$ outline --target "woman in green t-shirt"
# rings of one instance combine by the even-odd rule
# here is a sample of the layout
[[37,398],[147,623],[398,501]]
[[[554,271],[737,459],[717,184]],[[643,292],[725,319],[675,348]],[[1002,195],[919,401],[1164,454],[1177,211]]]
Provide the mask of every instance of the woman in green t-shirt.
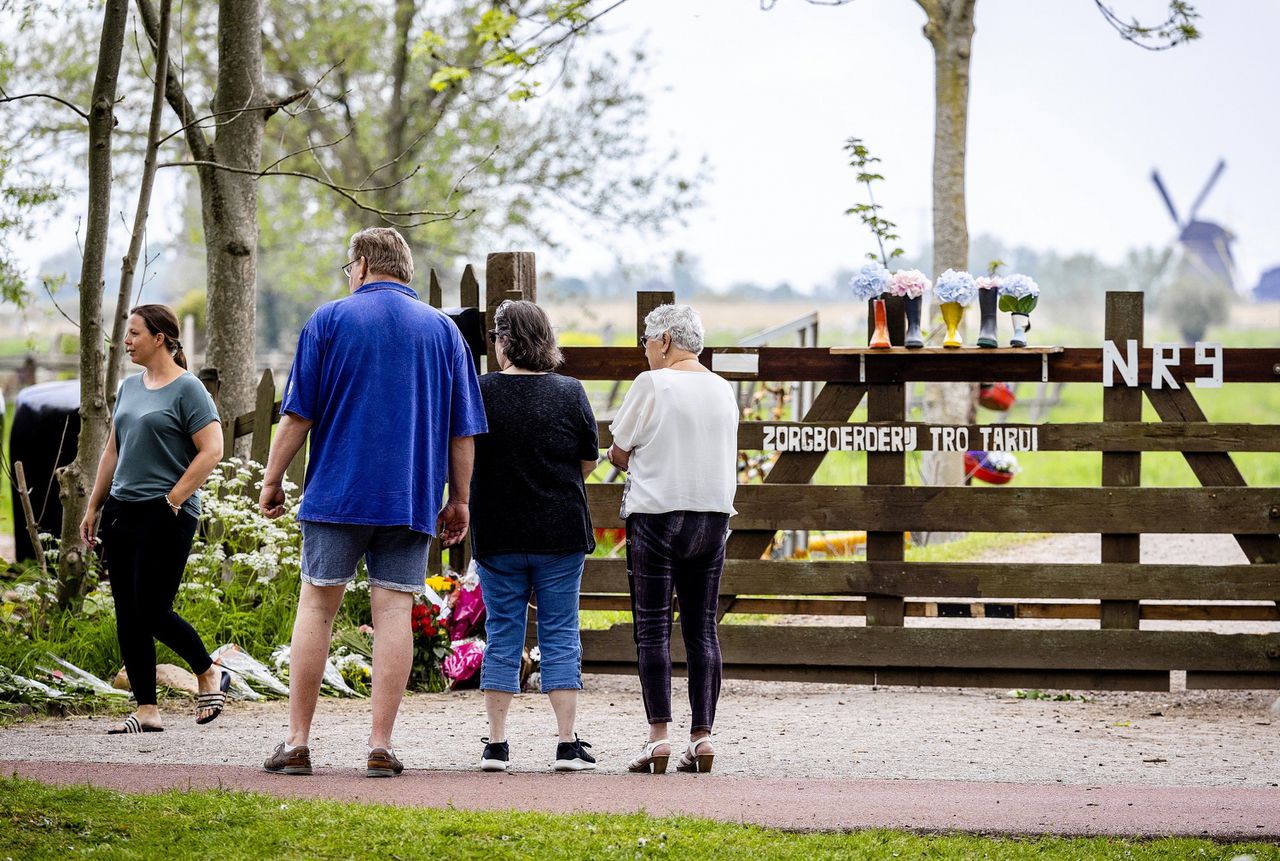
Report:
[[215,405],[202,384],[186,368],[176,316],[166,305],[140,305],[131,310],[124,345],[132,361],[145,369],[121,383],[113,416],[111,433],[97,471],[88,510],[80,526],[80,535],[89,547],[101,542],[100,554],[109,577],[116,615],[117,637],[138,710],[126,720],[107,729],[110,734],[162,731],[156,696],[156,638],[186,660],[198,677],[197,723],[209,723],[221,713],[231,677],[213,663],[198,633],[172,609],[196,530],[200,505],[198,491],[222,456],[222,432]]

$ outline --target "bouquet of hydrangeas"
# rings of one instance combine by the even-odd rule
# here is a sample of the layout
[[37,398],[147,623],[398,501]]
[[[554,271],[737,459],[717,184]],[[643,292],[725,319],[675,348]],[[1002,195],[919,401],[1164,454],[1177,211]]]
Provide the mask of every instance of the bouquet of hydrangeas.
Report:
[[998,290],[1001,282],[1002,278],[998,276],[980,276],[975,279],[976,286],[980,290]]
[[1040,291],[1036,282],[1028,276],[1021,274],[1015,274],[997,280],[1000,297],[999,307],[1001,311],[1028,314],[1036,307]]
[[891,277],[888,284],[887,291],[892,295],[908,298],[917,298],[930,288],[931,282],[920,270],[900,270]]
[[890,280],[890,273],[880,262],[870,262],[863,265],[850,281],[850,286],[853,291],[855,299],[865,301],[879,298],[887,291]]
[[939,303],[955,303],[965,307],[971,304],[977,296],[977,282],[968,272],[949,269],[939,275],[934,285],[934,295]]

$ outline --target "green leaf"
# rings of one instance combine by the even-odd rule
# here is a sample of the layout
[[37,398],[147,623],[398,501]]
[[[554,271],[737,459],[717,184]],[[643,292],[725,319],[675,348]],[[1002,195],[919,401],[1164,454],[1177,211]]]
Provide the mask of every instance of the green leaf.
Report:
[[429,85],[435,92],[442,92],[454,84],[460,83],[470,78],[471,74],[469,70],[459,67],[445,66],[436,70],[432,75],[429,81]]
[[445,47],[445,38],[439,34],[429,29],[423,32],[416,41],[410,52],[411,59],[416,61],[436,57],[438,52]]
[[534,80],[533,82],[520,82],[508,95],[508,99],[513,102],[520,102],[532,99],[536,96],[536,90],[542,83]]
[[475,28],[478,43],[483,44],[498,42],[510,35],[518,20],[515,15],[492,7],[484,13]]
[[1015,311],[1016,307],[1014,298],[1012,296],[1002,295],[999,299],[998,307],[1001,312],[1011,312]]

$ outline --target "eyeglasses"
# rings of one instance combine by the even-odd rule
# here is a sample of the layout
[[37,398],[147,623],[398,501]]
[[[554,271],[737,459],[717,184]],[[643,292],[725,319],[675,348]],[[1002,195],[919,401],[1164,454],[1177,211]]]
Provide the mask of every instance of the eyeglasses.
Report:
[[351,274],[351,268],[363,258],[357,258],[349,262],[340,267],[341,270],[344,275],[349,278]]
[[641,335],[639,339],[639,344],[642,349],[646,348],[648,341],[660,341],[663,333],[651,336],[649,335]]
[[488,330],[487,335],[488,339],[491,344],[496,344],[498,336],[498,332],[495,330]]

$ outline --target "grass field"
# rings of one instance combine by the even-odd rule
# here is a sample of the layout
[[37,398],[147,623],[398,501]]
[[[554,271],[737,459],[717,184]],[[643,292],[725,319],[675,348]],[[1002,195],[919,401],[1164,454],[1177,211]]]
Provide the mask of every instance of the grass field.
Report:
[[458,811],[281,799],[238,792],[168,792],[156,795],[133,795],[88,788],[53,789],[31,781],[0,778],[0,856],[25,859],[63,859],[68,857],[270,859],[274,858],[503,859],[795,859],[1038,859],[1042,861],[1107,861],[1123,859],[1230,859],[1246,854],[1259,861],[1280,858],[1278,847],[1258,843],[1229,845],[1194,839],[1135,840],[1108,838],[993,838],[973,836],[921,836],[882,829],[847,833],[798,833],[687,818],[656,818],[641,814],[617,815]]

